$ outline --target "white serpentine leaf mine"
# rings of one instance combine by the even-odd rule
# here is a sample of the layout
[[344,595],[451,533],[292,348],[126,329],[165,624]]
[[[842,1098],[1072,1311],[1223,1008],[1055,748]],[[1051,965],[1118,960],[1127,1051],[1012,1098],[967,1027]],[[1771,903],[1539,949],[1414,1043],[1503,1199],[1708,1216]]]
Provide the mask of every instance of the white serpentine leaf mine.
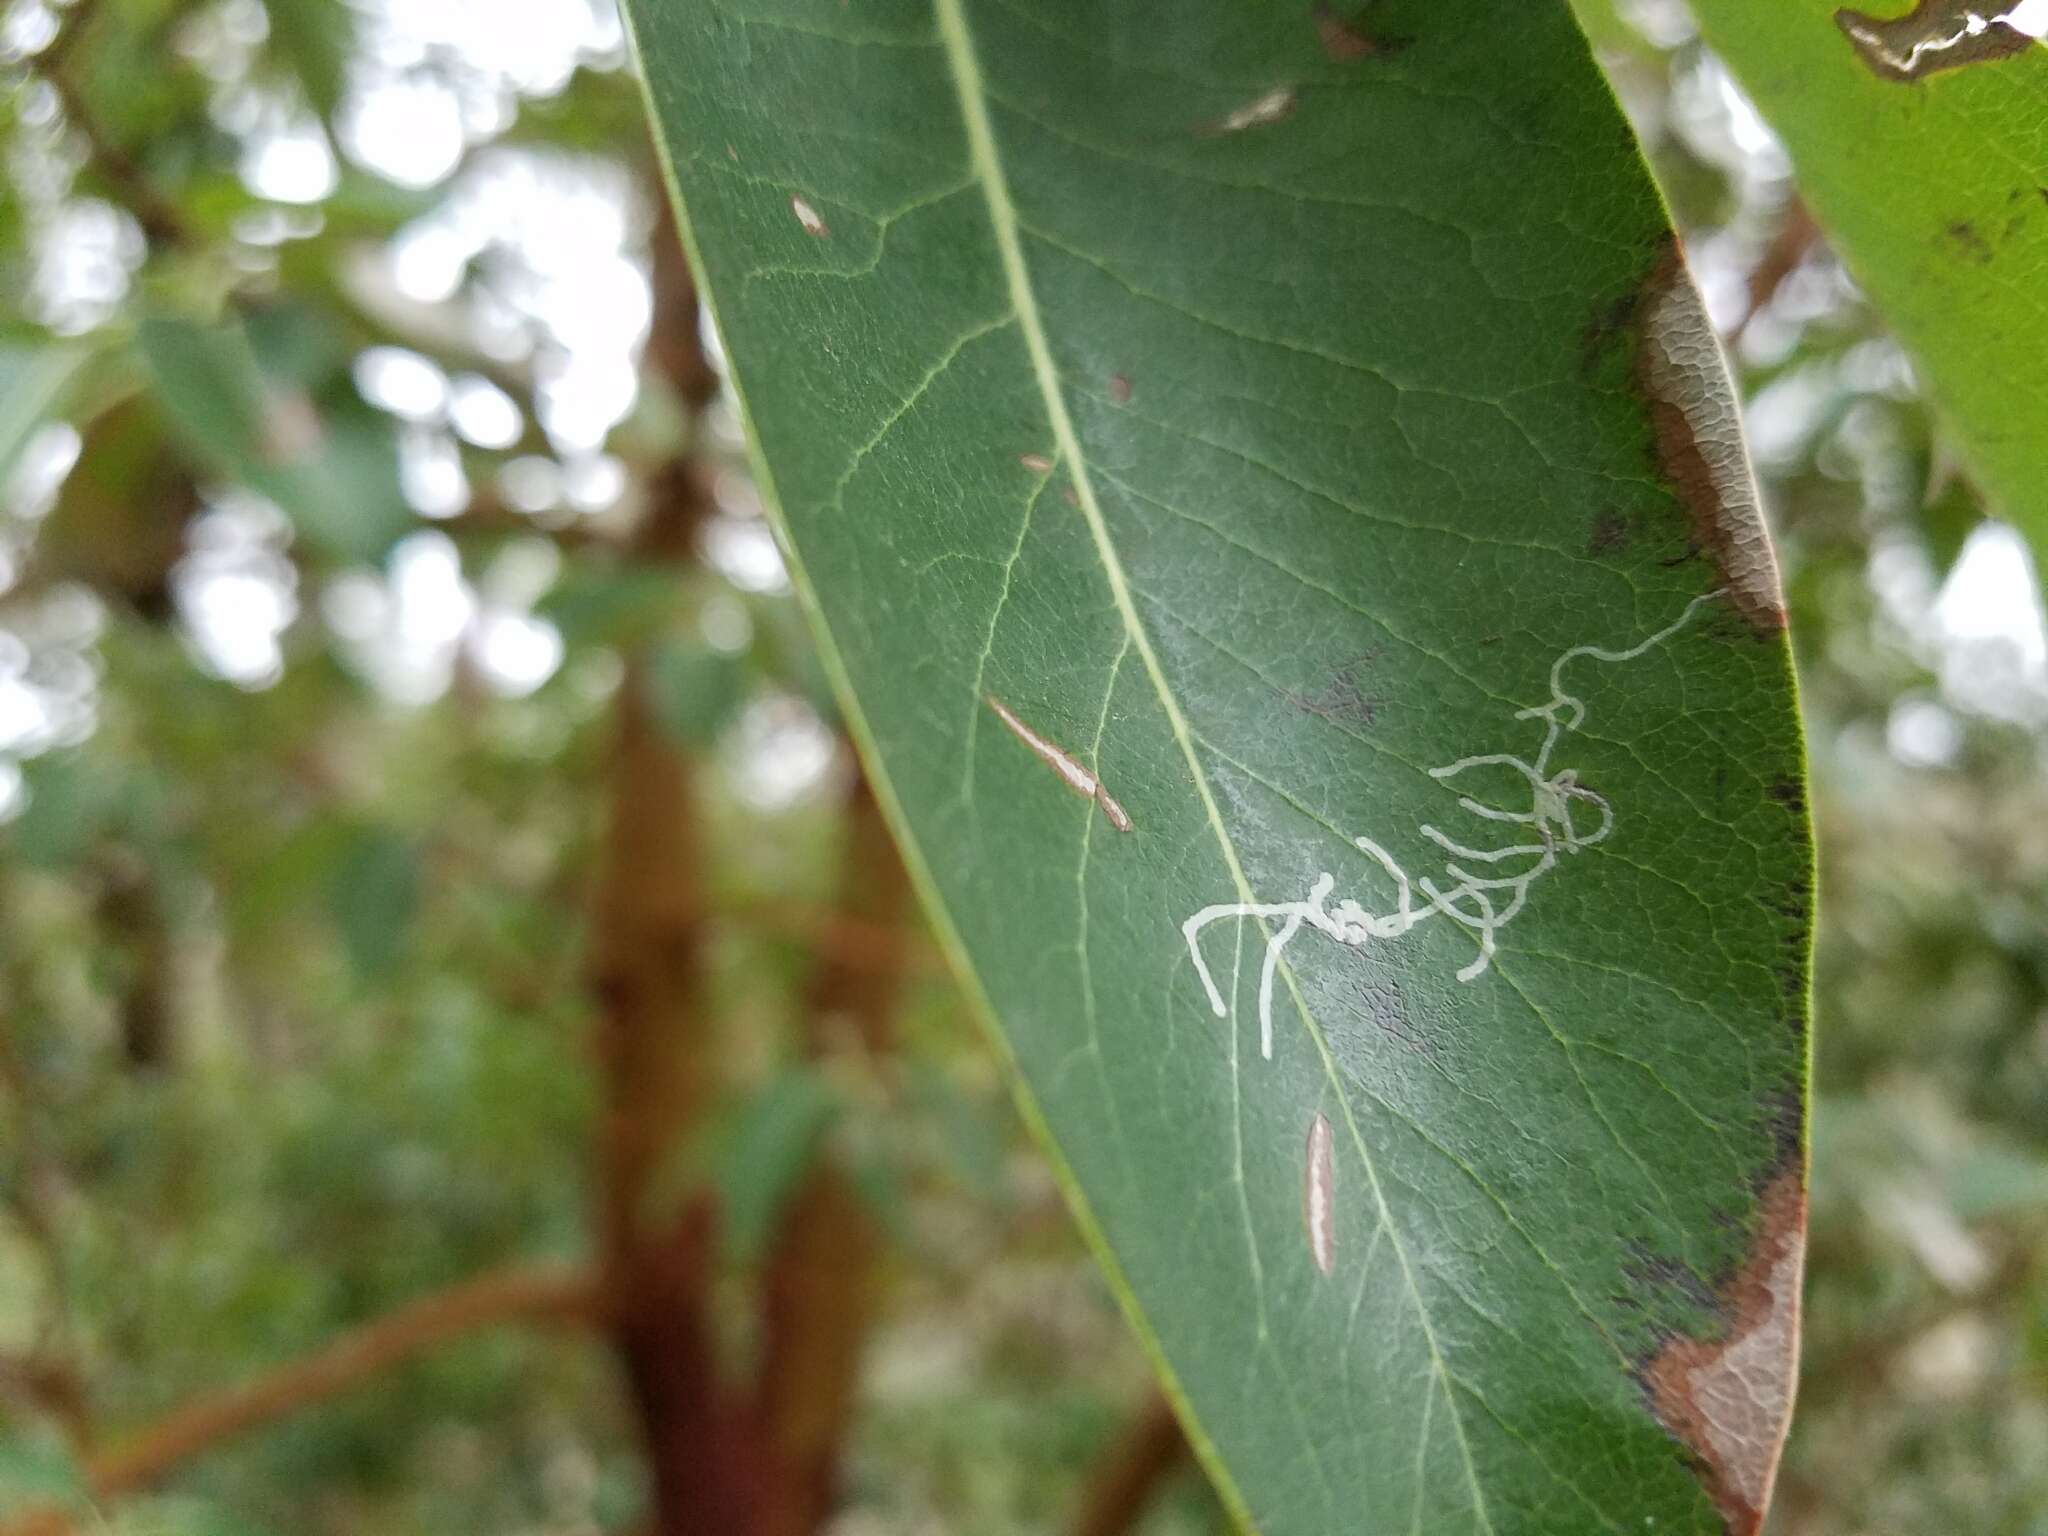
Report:
[[[1443,915],[1477,936],[1478,954],[1456,974],[1468,983],[1491,967],[1496,933],[1523,911],[1532,884],[1558,866],[1559,854],[1573,854],[1606,840],[1615,824],[1614,810],[1605,797],[1579,783],[1575,769],[1553,770],[1552,760],[1561,740],[1584,724],[1586,705],[1564,687],[1565,670],[1579,659],[1617,664],[1635,660],[1682,629],[1702,605],[1725,595],[1719,588],[1692,600],[1673,623],[1625,650],[1578,644],[1559,654],[1550,667],[1550,699],[1515,713],[1516,721],[1542,721],[1545,733],[1533,760],[1507,752],[1477,753],[1429,770],[1431,776],[1446,785],[1476,767],[1506,768],[1526,780],[1531,796],[1528,808],[1499,808],[1460,793],[1457,806],[1475,818],[1520,829],[1515,841],[1486,849],[1458,841],[1426,822],[1417,831],[1444,853],[1445,883],[1426,876],[1413,882],[1384,846],[1362,835],[1353,844],[1385,870],[1396,891],[1392,910],[1375,914],[1350,897],[1329,906],[1336,879],[1323,871],[1300,900],[1266,903],[1221,903],[1202,908],[1180,926],[1215,1017],[1229,1013],[1201,951],[1200,934],[1210,923],[1233,918],[1279,919],[1282,926],[1267,939],[1259,989],[1261,1057],[1270,1060],[1273,1053],[1272,988],[1281,952],[1305,925],[1350,948],[1399,937],[1429,918]],[[1574,820],[1574,806],[1585,807],[1590,827]]]

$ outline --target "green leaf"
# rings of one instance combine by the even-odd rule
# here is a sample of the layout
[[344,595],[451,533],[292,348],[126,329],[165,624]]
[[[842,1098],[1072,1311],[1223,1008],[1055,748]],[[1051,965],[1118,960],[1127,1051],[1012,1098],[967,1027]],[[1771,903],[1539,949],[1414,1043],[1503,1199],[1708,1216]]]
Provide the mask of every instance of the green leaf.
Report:
[[25,447],[38,429],[61,413],[91,353],[86,346],[52,344],[33,347],[0,345],[0,485],[4,485],[13,472]]
[[841,1109],[840,1099],[829,1080],[813,1068],[794,1068],[778,1074],[735,1113],[714,1154],[714,1182],[719,1194],[722,1240],[729,1256],[742,1265],[755,1262],[765,1251],[780,1214],[810,1166],[819,1141]]
[[329,0],[267,0],[274,48],[291,67],[311,105],[322,118],[331,120],[339,107],[346,79],[347,64],[355,35],[355,12],[351,6],[334,4]]
[[387,422],[356,401],[338,400],[324,408],[296,382],[266,371],[245,327],[234,324],[208,326],[180,318],[151,317],[137,327],[137,345],[165,415],[191,451],[205,463],[275,501],[303,535],[326,553],[361,559],[377,558],[413,521],[398,489],[394,436]]
[[677,743],[702,750],[710,748],[746,699],[747,679],[741,659],[712,649],[695,636],[672,635],[653,648],[649,663],[650,700],[656,720]]
[[0,1510],[48,1501],[68,1502],[86,1497],[86,1487],[75,1460],[54,1436],[16,1433],[0,1439]]
[[382,827],[352,828],[339,850],[328,890],[328,906],[356,975],[368,981],[384,976],[402,955],[417,915],[420,861],[411,842],[398,834]]
[[[1697,0],[1694,8],[1706,38],[1724,58],[1792,156],[1801,192],[1856,278],[1915,360],[1940,416],[1957,438],[1993,508],[2048,552],[2048,435],[2036,429],[2037,402],[2048,394],[2048,312],[2037,296],[2048,261],[2048,117],[2040,109],[2048,84],[2048,50],[1998,23],[1954,47],[1914,48],[1967,30],[1966,9],[1990,17],[1999,9],[1940,0],[1865,0],[1870,16],[1827,0]],[[1897,66],[1915,58],[1922,74],[1911,79]]]
[[1077,1213],[1228,1503],[1266,1535],[1754,1531],[1789,1408],[1803,1213],[1809,858],[1802,757],[1778,590],[1722,362],[1632,138],[1564,6],[1381,0],[1360,13],[1206,0],[878,0],[849,11],[833,0],[630,1],[626,9],[696,259],[751,426],[757,464],[858,741],[948,950],[1007,1053]]

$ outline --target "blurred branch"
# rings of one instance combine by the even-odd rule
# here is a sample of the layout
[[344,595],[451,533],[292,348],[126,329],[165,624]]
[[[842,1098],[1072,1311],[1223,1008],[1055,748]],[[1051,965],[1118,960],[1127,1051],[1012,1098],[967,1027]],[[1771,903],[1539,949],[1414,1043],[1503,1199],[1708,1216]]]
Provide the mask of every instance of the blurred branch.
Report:
[[189,246],[196,243],[182,213],[159,192],[150,178],[130,155],[106,136],[73,79],[69,67],[73,51],[98,12],[96,0],[76,0],[58,34],[37,62],[39,71],[56,92],[67,122],[85,139],[92,168],[116,190],[153,245]]
[[[69,1350],[71,1331],[65,1307],[65,1255],[58,1204],[62,1175],[58,1161],[43,1144],[42,1113],[29,1071],[21,1057],[14,1034],[17,1011],[4,991],[0,991],[0,1090],[12,1101],[7,1119],[15,1141],[14,1176],[0,1181],[0,1194],[44,1271],[48,1300],[37,1330],[41,1337],[36,1350],[25,1359],[0,1363],[0,1384],[12,1383],[57,1417],[75,1454],[87,1448],[92,1436],[90,1397],[83,1379],[61,1359]],[[0,910],[0,923],[12,917],[12,912]]]
[[[598,1292],[590,1274],[577,1268],[515,1266],[488,1273],[420,1299],[343,1335],[308,1357],[287,1363],[253,1380],[188,1404],[87,1462],[84,1481],[93,1499],[104,1500],[150,1488],[184,1462],[222,1442],[356,1387],[390,1368],[479,1328],[517,1320],[589,1321],[597,1314]],[[71,1517],[54,1507],[26,1512],[0,1524],[0,1536],[56,1536],[73,1528]]]
[[89,1401],[83,1378],[74,1365],[40,1350],[24,1355],[0,1356],[0,1393],[10,1395],[51,1416],[62,1428],[74,1454],[80,1454],[90,1443]]
[[[762,1433],[774,1450],[774,1473],[757,1536],[808,1536],[824,1527],[833,1512],[842,1447],[854,1414],[862,1353],[876,1307],[881,1240],[873,1218],[846,1172],[823,1147],[785,1210],[765,1267],[760,1301],[763,1345],[757,1400]],[[849,789],[838,922],[860,930],[860,945],[821,950],[805,999],[806,1054],[815,1061],[832,1056],[848,1031],[873,1062],[886,1057],[908,942],[909,883],[866,777],[859,775]]]
[[[760,1495],[760,1448],[743,1411],[720,1380],[710,1301],[716,1213],[705,1191],[666,1211],[657,1197],[667,1159],[701,1124],[718,1084],[717,1046],[705,997],[703,855],[691,757],[652,715],[646,654],[628,651],[610,772],[610,819],[597,889],[591,967],[603,1107],[595,1156],[595,1220],[616,1349],[632,1396],[650,1463],[650,1529],[659,1536],[741,1536]],[[670,229],[656,246],[651,362],[670,375],[680,397],[700,408],[716,384],[700,345],[696,295]],[[648,513],[634,540],[634,555],[650,563],[682,564],[693,557],[696,533],[712,504],[703,468],[686,456],[667,465],[650,484]]]
[[1092,1473],[1072,1536],[1126,1536],[1136,1525],[1162,1487],[1189,1459],[1187,1442],[1168,1401],[1155,1391],[1108,1449]]
[[1795,197],[1785,208],[1773,237],[1750,272],[1747,284],[1747,306],[1737,333],[1746,328],[1772,299],[1781,285],[1802,263],[1822,238],[1821,231],[1804,201]]

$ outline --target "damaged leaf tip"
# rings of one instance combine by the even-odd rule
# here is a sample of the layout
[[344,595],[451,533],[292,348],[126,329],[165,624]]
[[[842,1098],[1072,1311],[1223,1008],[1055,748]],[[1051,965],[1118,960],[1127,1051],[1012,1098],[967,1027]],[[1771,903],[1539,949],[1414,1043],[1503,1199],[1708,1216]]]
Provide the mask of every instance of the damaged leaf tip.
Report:
[[1712,1339],[1672,1336],[1648,1362],[1641,1376],[1660,1424],[1684,1445],[1699,1471],[1729,1536],[1756,1536],[1767,1510],[1794,1401],[1799,1348],[1799,1307],[1806,1241],[1806,1199],[1801,1173],[1796,1168],[1780,1174],[1764,1192],[1758,1235],[1740,1269],[1717,1293],[1724,1328]]
[[1642,291],[1635,372],[1638,386],[1649,403],[1658,467],[1683,504],[1691,522],[1695,546],[1714,562],[1735,606],[1759,633],[1782,631],[1786,622],[1776,561],[1744,442],[1737,408],[1717,338],[1676,243],[1668,243]]

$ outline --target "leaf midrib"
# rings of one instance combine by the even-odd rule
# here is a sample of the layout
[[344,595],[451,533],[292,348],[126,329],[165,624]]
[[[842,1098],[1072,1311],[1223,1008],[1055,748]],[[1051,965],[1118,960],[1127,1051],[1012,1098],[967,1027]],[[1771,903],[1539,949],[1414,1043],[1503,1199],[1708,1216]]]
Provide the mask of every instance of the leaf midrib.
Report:
[[[1023,252],[1018,219],[988,111],[988,97],[961,0],[934,0],[941,42],[958,97],[973,172],[981,184],[1010,298],[1061,458],[1069,465],[1079,509],[1088,525],[1131,646],[1138,652],[1189,769],[1199,798],[1242,903],[1257,903],[1211,790],[1188,725],[1137,612],[1123,564],[1115,548],[1094,491],[1088,465],[1066,405]],[[1282,957],[1278,967],[1318,1055],[1365,1171],[1412,1300],[1451,1417],[1480,1524],[1489,1534],[1494,1531],[1451,1381],[1420,1290],[1369,1149],[1360,1130],[1322,1030],[1310,1013],[1290,964]]]

